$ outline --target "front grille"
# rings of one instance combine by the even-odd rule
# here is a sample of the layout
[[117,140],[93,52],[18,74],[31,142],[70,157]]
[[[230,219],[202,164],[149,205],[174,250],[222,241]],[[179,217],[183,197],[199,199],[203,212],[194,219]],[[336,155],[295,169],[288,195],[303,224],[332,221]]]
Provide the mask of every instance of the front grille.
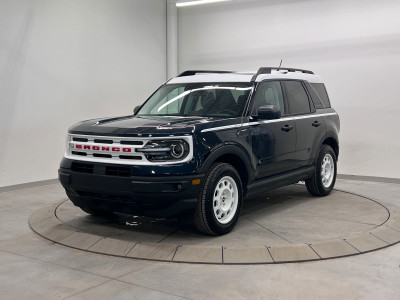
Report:
[[93,153],[93,156],[96,157],[108,158],[112,158],[112,155],[110,154],[105,154]]
[[[106,166],[104,167],[106,168],[102,167],[96,169],[96,174],[101,174],[111,176],[127,177],[131,177],[131,168],[129,167],[109,166]],[[92,164],[73,162],[71,165],[71,170],[75,172],[90,174],[94,174],[94,165]]]
[[94,139],[94,142],[97,143],[109,144],[113,144],[113,140],[98,139]]
[[[146,157],[145,153],[136,151],[138,149],[143,148],[149,141],[157,139],[181,139],[185,140],[189,143],[189,147],[193,149],[193,141],[191,136],[177,136],[155,137],[148,136],[128,137],[119,137],[79,135],[71,134],[68,138],[67,147],[65,157],[69,159],[87,162],[102,163],[106,163],[121,165],[155,165],[176,163],[176,161],[157,162],[149,161]],[[191,152],[182,162],[186,162],[191,160],[193,156],[193,150]]]
[[74,155],[85,156],[87,156],[87,153],[83,152],[74,151],[70,152]]
[[120,155],[119,158],[121,159],[140,160],[143,158],[140,156],[132,156],[124,155]]
[[73,141],[82,142],[88,142],[88,139],[86,138],[81,138],[75,137],[74,136]]
[[131,168],[127,167],[120,167],[110,166],[106,166],[105,174],[111,176],[129,177],[131,176]]
[[143,141],[136,141],[124,140],[120,142],[120,144],[127,145],[143,145]]
[[73,162],[71,166],[71,170],[76,171],[74,172],[79,172],[84,173],[93,174],[93,165],[91,164],[81,163]]
[[136,148],[142,148],[149,139],[126,137],[114,137],[106,138],[108,137],[85,136],[72,136],[67,153],[72,156],[76,156],[85,157],[85,160],[91,161],[104,162],[108,161],[123,164],[122,160],[127,162],[132,161],[145,161],[146,159],[143,153],[136,152]]

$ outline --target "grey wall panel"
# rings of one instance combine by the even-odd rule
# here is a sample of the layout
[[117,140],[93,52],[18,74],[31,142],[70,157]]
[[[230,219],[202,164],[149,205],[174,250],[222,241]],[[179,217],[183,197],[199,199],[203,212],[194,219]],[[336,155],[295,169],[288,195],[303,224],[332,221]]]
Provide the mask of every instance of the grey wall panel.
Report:
[[306,0],[298,1],[235,0],[226,2],[178,8],[179,70],[193,69],[254,70],[261,66],[277,66],[283,58],[283,66],[303,68],[312,70],[324,78],[333,104],[341,116],[341,152],[339,162],[339,173],[400,178],[400,144],[398,124],[400,109],[398,83],[400,79],[400,21],[398,17],[400,10],[400,2],[395,0],[348,1],[342,0],[329,1]]
[[166,80],[166,0],[87,0],[83,1],[73,0],[1,0],[0,6],[0,186],[4,186],[53,178],[57,176],[57,168],[64,151],[66,129],[74,123],[81,120],[106,116],[126,115],[131,113],[134,107],[143,101],[161,84]]

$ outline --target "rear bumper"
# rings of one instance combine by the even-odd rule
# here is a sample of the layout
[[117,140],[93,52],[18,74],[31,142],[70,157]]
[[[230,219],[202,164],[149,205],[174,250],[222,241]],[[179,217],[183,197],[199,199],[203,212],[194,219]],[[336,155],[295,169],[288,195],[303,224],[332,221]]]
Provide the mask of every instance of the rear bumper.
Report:
[[[59,168],[59,179],[62,185],[66,190],[69,197],[76,206],[85,207],[123,213],[147,216],[168,218],[177,217],[189,211],[194,211],[202,184],[204,174],[200,174],[184,176],[127,176],[124,173],[124,177],[101,174],[79,172],[66,168]],[[191,181],[195,179],[200,179],[200,184],[193,185]]]

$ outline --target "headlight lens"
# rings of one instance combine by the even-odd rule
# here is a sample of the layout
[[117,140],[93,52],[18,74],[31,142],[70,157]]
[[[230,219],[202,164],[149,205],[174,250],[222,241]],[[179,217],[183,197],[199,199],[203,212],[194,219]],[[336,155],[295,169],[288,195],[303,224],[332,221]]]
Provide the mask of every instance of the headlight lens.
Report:
[[142,148],[136,149],[137,152],[141,152],[145,154],[146,158],[150,161],[177,161],[182,160],[188,156],[189,152],[189,144],[184,140],[151,140]]

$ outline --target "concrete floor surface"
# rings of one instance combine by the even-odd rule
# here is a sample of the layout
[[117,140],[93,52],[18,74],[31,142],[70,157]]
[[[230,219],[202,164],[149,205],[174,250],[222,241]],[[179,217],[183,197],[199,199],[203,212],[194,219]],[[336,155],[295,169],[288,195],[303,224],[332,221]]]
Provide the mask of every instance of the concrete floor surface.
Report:
[[[9,299],[163,299],[176,298],[199,299],[348,299],[400,299],[400,244],[374,252],[351,257],[313,262],[271,265],[211,265],[153,262],[92,254],[54,244],[40,238],[29,229],[27,221],[32,212],[46,204],[54,203],[66,197],[58,184],[10,192],[0,193],[0,299]],[[362,182],[350,180],[338,180],[336,188],[358,193],[400,206],[400,185],[392,183]]]

